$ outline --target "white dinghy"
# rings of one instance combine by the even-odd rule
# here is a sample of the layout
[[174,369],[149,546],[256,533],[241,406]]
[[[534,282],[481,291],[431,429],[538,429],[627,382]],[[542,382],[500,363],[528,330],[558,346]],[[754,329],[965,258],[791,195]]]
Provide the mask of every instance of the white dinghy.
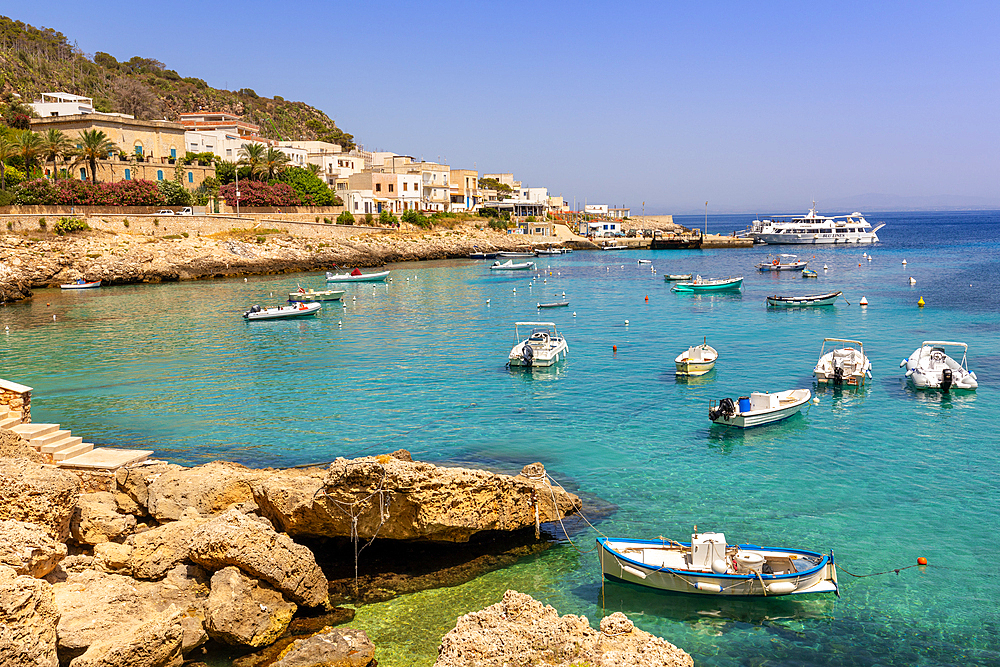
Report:
[[509,260],[503,263],[496,261],[490,267],[491,270],[529,270],[535,268],[535,263],[533,262],[514,263],[513,261]]
[[718,352],[712,347],[707,345],[707,340],[702,344],[690,347],[687,351],[682,353],[675,358],[676,376],[698,376],[705,375],[713,369],[718,358]]
[[810,389],[794,389],[773,393],[752,392],[748,397],[740,397],[736,402],[729,398],[723,398],[717,403],[710,400],[709,419],[714,423],[741,428],[748,428],[775,422],[788,418],[797,413],[811,398]]
[[390,274],[388,270],[376,273],[364,274],[357,268],[350,273],[338,274],[331,272],[326,272],[326,282],[385,282],[388,278]]
[[[846,385],[859,387],[864,385],[866,380],[871,378],[871,363],[865,355],[862,341],[834,338],[825,338],[822,345],[820,357],[814,369],[814,374],[818,383],[829,383],[835,386]],[[825,348],[828,344],[832,344],[831,352],[826,352]]]
[[[568,345],[563,337],[558,334],[555,323],[550,322],[515,322],[515,337],[516,343],[511,350],[508,357],[508,367],[548,367],[565,358],[568,351]],[[531,333],[527,338],[522,340],[519,330],[520,327],[531,327]]]
[[597,539],[602,573],[606,578],[670,592],[734,596],[772,596],[815,593],[839,593],[834,555],[796,549],[763,547],[751,544],[727,545],[724,533],[694,533],[689,544],[666,539],[646,540],[601,537]]
[[[976,374],[968,369],[967,355],[968,345],[961,342],[937,341],[925,341],[909,357],[900,363],[900,367],[906,366],[905,376],[919,389],[939,389],[947,393],[952,389],[977,390],[978,380]],[[962,356],[960,363],[948,355],[944,349],[948,347],[961,348]]]

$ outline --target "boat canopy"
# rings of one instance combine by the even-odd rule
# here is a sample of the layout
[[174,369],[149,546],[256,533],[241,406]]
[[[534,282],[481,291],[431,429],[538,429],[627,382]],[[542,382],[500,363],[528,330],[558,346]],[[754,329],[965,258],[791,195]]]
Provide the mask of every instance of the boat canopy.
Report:
[[959,342],[939,341],[925,341],[922,343],[922,347],[929,346],[933,347],[936,346],[948,346],[961,347],[967,351],[968,347],[966,343]]
[[515,326],[543,326],[556,327],[555,323],[551,322],[544,322],[522,321],[518,321],[520,322],[515,322]]

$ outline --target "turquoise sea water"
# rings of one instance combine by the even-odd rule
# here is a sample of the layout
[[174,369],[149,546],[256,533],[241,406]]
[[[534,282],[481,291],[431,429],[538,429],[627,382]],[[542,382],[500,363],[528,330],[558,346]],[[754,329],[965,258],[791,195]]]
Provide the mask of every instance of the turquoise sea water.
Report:
[[[1000,516],[996,407],[1000,402],[1000,213],[871,214],[869,221],[886,221],[880,246],[700,251],[586,252],[539,260],[546,282],[524,273],[492,275],[485,263],[462,260],[394,265],[392,283],[349,285],[345,309],[329,303],[315,320],[244,323],[240,315],[251,303],[274,305],[298,283],[318,289],[325,284],[320,274],[105,288],[90,292],[39,291],[31,303],[0,308],[0,376],[34,387],[33,419],[60,423],[92,442],[155,449],[158,457],[191,464],[222,458],[257,466],[285,466],[406,448],[425,461],[473,463],[513,472],[538,459],[557,479],[618,506],[598,527],[607,535],[686,539],[693,528],[725,532],[728,540],[836,551],[838,563],[856,574],[890,570],[927,556],[932,566],[858,580],[841,574],[842,597],[735,600],[657,594],[610,583],[604,587],[606,612],[624,610],[641,627],[683,647],[702,665],[881,665],[1000,664],[1000,585],[993,574]],[[862,339],[874,366],[871,384],[862,391],[819,391],[820,404],[783,423],[739,433],[709,426],[708,400],[813,385],[811,374],[824,335]],[[489,579],[511,582],[567,613],[602,616],[597,558],[565,543]],[[965,341],[981,385],[977,393],[919,393],[907,387],[897,364],[927,338]],[[571,344],[568,361],[559,369],[513,372],[504,368],[515,320],[554,319]],[[741,295],[673,295],[661,275],[668,272],[747,276]],[[717,370],[702,379],[675,380],[672,358],[704,337],[721,352]],[[768,294],[809,294],[839,289],[851,303],[823,309],[767,310],[763,300]],[[821,274],[817,280],[758,273],[752,267],[770,251],[796,252]],[[753,216],[710,217],[710,232],[744,227]],[[566,292],[570,308],[536,312],[535,304]],[[592,533],[573,537],[581,550],[592,548]]]

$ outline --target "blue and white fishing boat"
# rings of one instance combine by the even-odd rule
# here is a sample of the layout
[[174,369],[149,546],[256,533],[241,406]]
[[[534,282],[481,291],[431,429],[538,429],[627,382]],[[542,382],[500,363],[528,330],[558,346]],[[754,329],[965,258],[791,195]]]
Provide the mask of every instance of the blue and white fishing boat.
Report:
[[689,544],[661,538],[652,540],[601,537],[597,539],[602,574],[606,578],[664,591],[685,593],[732,596],[774,596],[817,593],[839,593],[834,555],[798,549],[765,547],[752,544],[728,545],[724,533],[694,533]]
[[78,279],[72,283],[60,285],[61,289],[66,290],[78,290],[100,288],[102,280],[92,281],[89,282],[82,279]]

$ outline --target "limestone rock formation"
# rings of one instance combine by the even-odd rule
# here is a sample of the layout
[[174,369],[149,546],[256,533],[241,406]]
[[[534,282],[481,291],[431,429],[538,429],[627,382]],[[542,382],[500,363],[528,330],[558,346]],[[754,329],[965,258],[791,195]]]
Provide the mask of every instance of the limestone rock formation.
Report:
[[150,619],[158,618],[165,613],[179,613],[175,622],[181,630],[178,640],[188,651],[207,639],[202,628],[203,605],[208,596],[207,575],[195,566],[178,565],[160,582],[143,582],[125,576],[89,570],[78,573],[68,573],[65,580],[53,585],[56,604],[61,614],[58,625],[58,645],[61,656],[76,658],[86,652],[93,644],[111,640],[117,645],[127,645],[129,637]]
[[307,638],[294,640],[272,667],[366,667],[374,661],[374,645],[363,631],[349,628],[342,629],[329,629]]
[[12,568],[0,566],[0,665],[24,667],[58,667],[56,631],[59,614],[54,599],[52,587],[45,581],[24,575],[19,576]]
[[134,530],[136,523],[135,515],[118,513],[114,495],[108,492],[83,493],[79,499],[71,523],[71,536],[78,544],[93,545],[111,541],[116,542],[123,540]]
[[115,498],[119,509],[122,513],[143,516],[148,516],[148,486],[165,473],[184,469],[180,465],[160,463],[150,465],[142,465],[117,469],[115,477]]
[[131,548],[125,569],[139,579],[159,579],[175,566],[188,558],[191,540],[195,532],[205,521],[204,519],[186,519],[167,523],[156,528],[129,536],[124,544]]
[[159,521],[178,520],[187,508],[194,508],[204,517],[217,514],[232,507],[252,503],[251,483],[268,475],[271,471],[250,469],[236,463],[215,462],[196,467],[166,470],[148,483],[147,507],[149,514]]
[[179,667],[183,660],[183,639],[184,631],[182,624],[183,613],[179,611],[170,611],[157,614],[124,632],[107,635],[92,643],[82,655],[72,660],[69,667]]
[[554,521],[580,508],[578,497],[549,483],[540,464],[529,465],[521,475],[513,476],[462,468],[448,468],[385,455],[351,460],[337,458],[321,479],[317,470],[279,472],[254,483],[254,498],[262,513],[278,527],[293,536],[352,536],[352,517],[357,517],[357,535],[363,539],[371,538],[463,542],[481,531],[511,531],[535,525],[537,506],[539,523]]
[[269,586],[248,577],[235,567],[227,567],[213,574],[211,581],[211,592],[205,606],[206,630],[213,639],[233,645],[257,648],[271,644],[283,634],[297,609],[295,604],[287,602],[278,591]]
[[133,550],[131,546],[112,542],[104,542],[94,546],[94,551],[92,563],[92,568],[105,572],[114,572],[126,568]]
[[6,458],[27,459],[39,463],[43,463],[47,460],[45,456],[34,450],[20,434],[6,429],[0,429],[0,458]]
[[36,463],[26,459],[0,459],[0,519],[14,519],[43,526],[51,536],[60,541],[64,541],[69,537],[70,522],[80,494],[81,481],[73,474],[53,467]]
[[235,566],[250,576],[267,582],[295,602],[313,607],[323,605],[328,600],[327,581],[309,549],[292,541],[287,535],[278,533],[264,523],[249,517],[234,508],[205,522],[197,528],[191,539],[189,557],[191,561],[213,571],[229,566]]
[[443,638],[435,667],[524,667],[543,664],[558,667],[586,664],[596,667],[693,667],[693,659],[687,653],[666,641],[634,627],[627,617],[619,612],[602,619],[599,630],[592,629],[585,617],[571,615],[559,616],[555,609],[536,601],[528,595],[508,590],[502,601],[479,612],[473,612],[459,618],[455,627]]
[[0,565],[11,567],[19,575],[26,575],[38,578],[45,577],[67,554],[67,548],[65,544],[55,541],[41,526],[14,520],[0,520]]

